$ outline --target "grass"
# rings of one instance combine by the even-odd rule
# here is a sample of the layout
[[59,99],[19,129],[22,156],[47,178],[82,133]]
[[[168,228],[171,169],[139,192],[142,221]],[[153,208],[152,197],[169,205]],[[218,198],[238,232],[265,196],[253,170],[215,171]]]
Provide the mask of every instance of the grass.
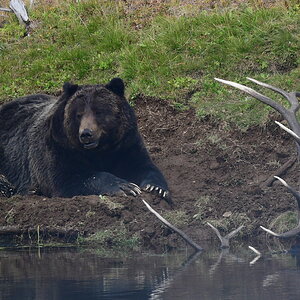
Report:
[[99,247],[110,247],[115,249],[119,248],[124,249],[131,249],[139,247],[140,243],[140,238],[138,234],[131,234],[122,222],[121,224],[98,231],[88,237],[79,237],[77,241],[79,245],[95,245]]
[[109,210],[113,210],[122,209],[124,206],[120,203],[115,202],[110,199],[109,197],[100,195],[99,198],[101,203],[105,204]]
[[202,195],[204,196],[200,196],[195,202],[195,210],[197,213],[192,217],[195,219],[200,221],[204,221],[206,217],[207,213],[212,209],[209,206],[215,199],[208,195]]
[[[71,81],[82,84],[87,83],[104,83],[117,75],[126,81],[128,98],[133,102],[138,94],[153,96],[167,99],[180,109],[195,107],[200,118],[211,115],[218,119],[234,123],[243,128],[256,124],[265,124],[269,111],[267,107],[248,97],[215,81],[215,77],[246,83],[245,79],[246,75],[289,90],[299,89],[300,34],[299,29],[300,22],[298,1],[278,1],[278,5],[271,8],[264,8],[260,1],[248,1],[238,8],[203,10],[188,16],[175,16],[168,13],[171,7],[186,12],[189,6],[182,7],[175,1],[166,1],[165,5],[161,3],[158,11],[142,5],[134,13],[129,12],[122,1],[111,2],[102,0],[70,1],[54,2],[50,5],[36,6],[30,13],[31,18],[37,23],[30,37],[24,38],[24,31],[12,14],[0,32],[0,101],[5,101],[18,96],[39,92],[56,93],[65,81]],[[283,7],[282,3],[287,3],[287,7]],[[204,5],[210,1],[203,1]],[[227,3],[222,1],[224,7]]]
[[177,227],[180,227],[188,224],[189,222],[189,217],[186,212],[185,212],[181,210],[177,210],[175,211],[171,211],[167,212],[164,214],[164,218],[173,225]]
[[286,232],[297,226],[297,213],[296,213],[292,211],[289,211],[285,212],[276,217],[270,224],[270,229],[275,232],[281,233]]

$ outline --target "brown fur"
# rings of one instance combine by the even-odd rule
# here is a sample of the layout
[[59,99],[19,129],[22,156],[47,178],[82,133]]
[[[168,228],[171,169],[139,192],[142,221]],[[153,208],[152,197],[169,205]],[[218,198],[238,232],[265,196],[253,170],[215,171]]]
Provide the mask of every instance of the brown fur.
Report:
[[41,194],[48,196],[67,196],[95,194],[116,194],[122,191],[130,191],[130,181],[142,187],[152,185],[167,192],[167,185],[163,176],[151,160],[138,131],[134,112],[124,97],[124,85],[121,79],[115,78],[106,85],[89,85],[81,86],[65,83],[62,96],[58,98],[45,95],[34,95],[14,100],[10,103],[3,105],[0,110],[0,120],[8,120],[4,122],[0,121],[0,135],[1,147],[3,154],[0,158],[0,170],[16,187],[18,193],[27,193],[32,186],[36,187]]

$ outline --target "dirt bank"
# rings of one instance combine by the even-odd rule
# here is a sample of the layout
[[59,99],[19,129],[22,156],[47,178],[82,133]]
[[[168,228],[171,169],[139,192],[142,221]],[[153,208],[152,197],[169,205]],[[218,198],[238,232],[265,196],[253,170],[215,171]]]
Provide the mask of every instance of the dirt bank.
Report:
[[[270,188],[263,186],[267,178],[295,154],[295,147],[292,140],[272,122],[265,128],[253,128],[244,133],[238,130],[227,130],[226,124],[208,119],[199,121],[193,110],[180,112],[176,110],[165,101],[150,98],[138,97],[135,107],[138,118],[140,130],[154,160],[164,173],[169,183],[174,203],[174,209],[170,208],[166,202],[148,194],[142,195],[155,209],[201,244],[202,239],[216,238],[205,222],[209,221],[225,232],[244,224],[240,237],[254,239],[263,235],[258,225],[268,226],[278,215],[295,208],[295,200],[283,187],[276,183]],[[87,238],[107,245],[124,244],[124,237],[128,244],[138,241],[145,247],[166,247],[183,246],[182,240],[160,223],[146,208],[139,197],[116,197],[112,198],[93,196],[67,199],[32,196],[25,197],[15,196],[9,199],[1,198],[0,215],[0,230],[3,244],[12,243],[42,243],[51,240],[67,242],[83,242]],[[291,184],[296,185],[297,163],[283,177]]]

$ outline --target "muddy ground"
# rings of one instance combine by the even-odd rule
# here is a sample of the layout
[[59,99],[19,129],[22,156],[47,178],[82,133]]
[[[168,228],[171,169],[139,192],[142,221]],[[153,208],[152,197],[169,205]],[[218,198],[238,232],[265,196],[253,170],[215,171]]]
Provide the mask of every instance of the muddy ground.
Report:
[[[295,200],[282,186],[275,182],[272,187],[265,187],[266,180],[295,154],[295,147],[291,139],[271,121],[266,127],[251,128],[246,133],[239,130],[228,130],[227,125],[211,119],[199,120],[193,110],[181,111],[176,110],[166,101],[151,98],[139,97],[136,102],[135,108],[138,118],[140,130],[153,159],[163,172],[168,180],[174,204],[173,208],[158,197],[143,193],[141,197],[104,197],[93,196],[68,199],[33,196],[14,196],[10,198],[1,198],[0,215],[0,229],[2,245],[55,242],[84,242],[88,240],[108,245],[125,245],[124,240],[130,242],[138,241],[145,248],[160,247],[164,249],[183,246],[184,242],[174,233],[163,225],[147,209],[141,201],[143,197],[155,209],[200,244],[204,240],[217,238],[206,224],[207,220],[226,233],[242,224],[246,225],[237,239],[253,240],[266,237],[258,225],[269,226],[276,217],[289,210],[295,210]],[[283,177],[293,185],[297,185],[298,166],[296,162]],[[277,114],[270,119],[281,119]]]

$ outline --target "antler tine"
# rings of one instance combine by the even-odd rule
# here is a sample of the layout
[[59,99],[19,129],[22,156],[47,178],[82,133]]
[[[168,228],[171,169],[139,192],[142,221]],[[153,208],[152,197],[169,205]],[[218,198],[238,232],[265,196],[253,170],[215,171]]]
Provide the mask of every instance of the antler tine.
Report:
[[281,238],[288,238],[298,235],[300,232],[300,224],[298,224],[298,226],[291,230],[284,233],[279,234],[272,231],[262,226],[259,227],[268,233],[276,237]]
[[217,78],[215,78],[215,80],[228,85],[232,86],[241,90],[245,92],[253,97],[270,106],[285,116],[288,113],[286,109],[282,106],[270,98],[258,92],[253,89],[243,85],[230,81]]
[[232,231],[228,234],[223,237],[221,235],[218,229],[211,224],[212,223],[207,222],[207,226],[208,224],[213,230],[215,232],[221,243],[221,248],[229,248],[229,243],[230,239],[236,235],[244,226],[245,225],[242,225],[236,229]]
[[[292,130],[287,127],[281,123],[277,121],[275,121],[275,123],[288,133],[295,139],[296,143],[297,150],[298,154],[298,157],[300,157],[300,139],[299,135],[298,135]],[[299,123],[298,124],[299,126]]]
[[243,225],[239,226],[239,227],[228,234],[227,233],[226,238],[230,239],[236,235],[244,226],[245,225]]
[[288,185],[286,181],[285,181],[281,178],[277,176],[274,176],[274,178],[275,178],[281,182],[289,191],[290,192],[291,192],[296,199],[297,200],[298,210],[300,213],[300,192],[298,191],[297,191],[289,185]]
[[275,121],[275,123],[292,136],[296,141],[300,146],[300,137],[293,131],[281,123],[277,121]]
[[253,252],[259,256],[263,255],[262,254],[262,253],[253,247],[252,246],[248,246],[249,249],[253,251]]
[[146,206],[148,210],[152,213],[163,223],[168,227],[174,231],[178,234],[191,246],[197,251],[201,251],[204,249],[201,247],[193,241],[182,231],[171,224],[165,219],[157,212],[143,199],[142,200],[143,202]]
[[290,93],[285,91],[281,89],[265,83],[259,81],[249,77],[245,77],[249,80],[261,86],[271,89],[271,90],[280,94],[286,98],[288,98],[287,99],[291,105],[291,109],[295,112],[299,109],[299,103],[296,97],[296,94],[298,93]]
[[223,238],[220,233],[218,229],[211,224],[212,223],[207,222],[207,226],[208,224],[213,230],[214,231],[221,242],[222,243],[223,242]]
[[261,229],[274,236],[280,238],[287,238],[292,237],[299,234],[300,232],[300,193],[293,188],[289,185],[281,178],[277,176],[273,176],[277,179],[291,192],[296,199],[297,200],[298,210],[297,208],[298,216],[298,225],[294,228],[286,232],[279,234],[272,231],[262,226],[260,226]]

